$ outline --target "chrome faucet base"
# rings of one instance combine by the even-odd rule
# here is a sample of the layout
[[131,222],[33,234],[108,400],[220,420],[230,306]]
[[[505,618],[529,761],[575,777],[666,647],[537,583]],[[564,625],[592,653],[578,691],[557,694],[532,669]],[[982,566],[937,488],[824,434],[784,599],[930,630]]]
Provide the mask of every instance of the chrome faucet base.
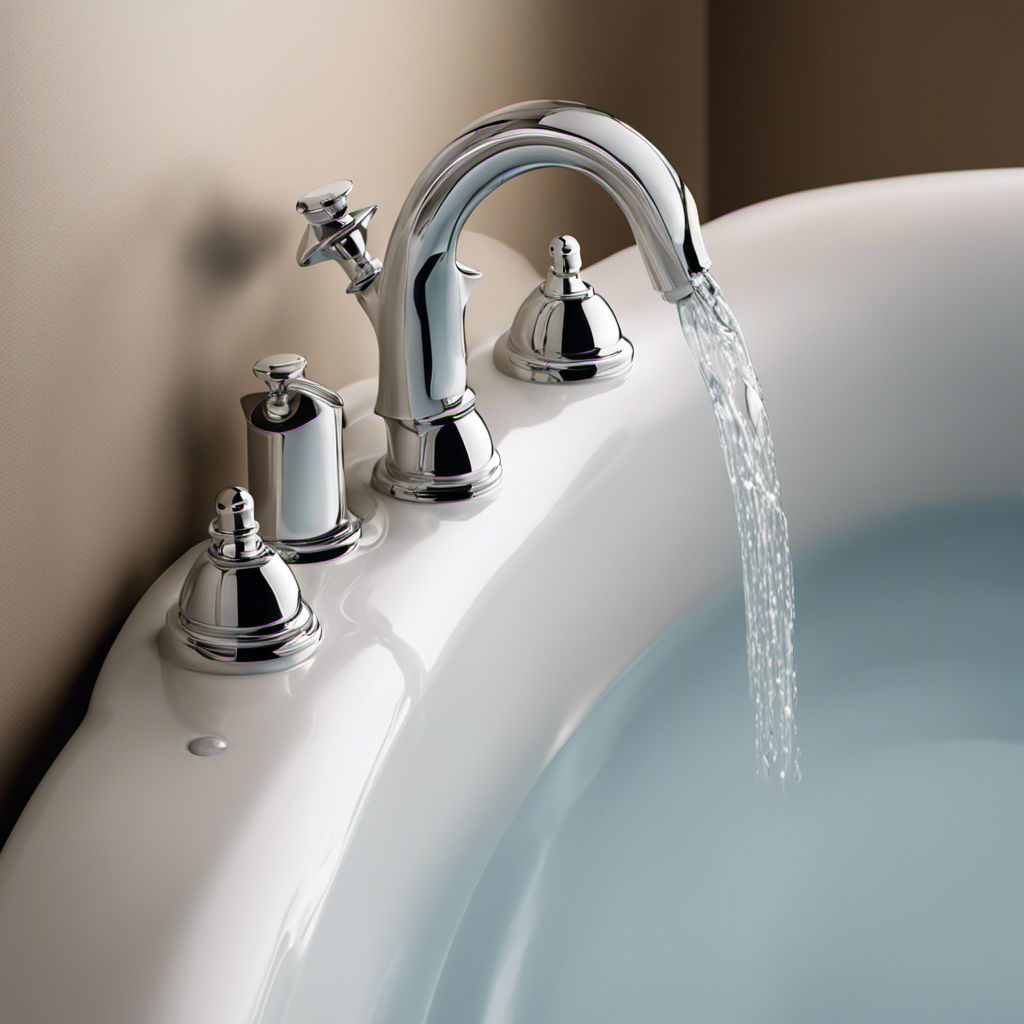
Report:
[[357,546],[362,532],[362,521],[350,514],[350,517],[331,531],[321,536],[307,540],[275,540],[270,544],[286,562],[299,563],[316,562],[336,558],[349,552]]
[[616,348],[589,358],[567,358],[560,356],[549,358],[536,354],[517,352],[510,339],[510,332],[506,332],[495,342],[494,361],[499,370],[509,376],[532,383],[553,384],[578,384],[610,380],[627,376],[633,367],[634,348],[631,342],[621,337]]
[[475,394],[467,388],[458,403],[441,413],[423,420],[385,419],[388,436],[388,453],[375,464],[371,480],[372,486],[381,493],[402,500],[420,502],[445,502],[462,501],[492,493],[501,481],[501,462],[484,421],[475,408]]
[[311,656],[322,638],[322,627],[310,606],[304,600],[297,614],[286,622],[275,626],[245,631],[202,631],[193,623],[184,623],[178,604],[168,610],[165,626],[159,637],[159,649],[162,656],[179,667],[204,673],[241,675],[258,674],[287,670],[300,664]]

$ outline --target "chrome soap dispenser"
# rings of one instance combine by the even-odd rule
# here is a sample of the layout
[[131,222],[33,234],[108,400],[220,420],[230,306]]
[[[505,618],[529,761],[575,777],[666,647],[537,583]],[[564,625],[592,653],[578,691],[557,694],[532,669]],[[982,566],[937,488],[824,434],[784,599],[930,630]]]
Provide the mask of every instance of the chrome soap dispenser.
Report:
[[361,520],[350,513],[347,503],[343,461],[343,401],[337,393],[304,377],[307,360],[298,354],[279,354],[260,359],[253,367],[254,374],[266,383],[270,391],[246,395],[240,400],[247,422],[249,490],[253,496],[264,540],[290,562],[313,562],[335,557],[352,549],[360,538]]

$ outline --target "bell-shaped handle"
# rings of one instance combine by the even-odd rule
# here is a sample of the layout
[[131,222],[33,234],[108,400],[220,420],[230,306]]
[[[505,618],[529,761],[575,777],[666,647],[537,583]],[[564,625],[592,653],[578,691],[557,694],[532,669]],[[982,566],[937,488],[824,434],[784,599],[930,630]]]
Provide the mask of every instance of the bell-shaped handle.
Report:
[[207,673],[230,673],[244,675],[289,669],[310,657],[322,640],[322,629],[312,607],[303,599],[297,579],[281,557],[261,537],[255,515],[253,495],[241,486],[230,486],[217,495],[215,516],[209,527],[211,542],[197,557],[183,583],[176,603],[171,607],[157,643],[164,658],[180,667]]

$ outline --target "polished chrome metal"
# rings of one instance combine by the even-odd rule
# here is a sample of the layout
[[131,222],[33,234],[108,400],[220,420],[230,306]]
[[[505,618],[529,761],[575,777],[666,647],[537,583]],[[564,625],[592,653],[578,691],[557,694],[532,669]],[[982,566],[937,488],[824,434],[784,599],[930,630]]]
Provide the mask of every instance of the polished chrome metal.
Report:
[[303,356],[296,354],[282,354],[261,359],[253,366],[253,373],[267,384],[270,392],[263,409],[269,418],[276,421],[284,420],[292,411],[288,390],[288,383],[303,376],[307,361]]
[[579,242],[569,234],[553,239],[549,249],[552,261],[546,280],[526,299],[515,316],[511,329],[499,338],[494,349],[495,364],[506,374],[529,382],[572,384],[612,379],[629,373],[633,358],[633,345],[622,336],[618,321],[608,302],[579,276],[582,264]]
[[[388,421],[389,451],[374,472],[374,485],[386,493],[412,500],[455,500],[489,492],[499,480],[500,461],[492,445],[480,443],[487,432],[467,387],[464,309],[471,281],[455,259],[459,233],[475,206],[503,182],[526,171],[553,165],[577,170],[596,180],[614,197],[627,217],[655,288],[672,303],[692,293],[691,278],[711,265],[701,239],[694,200],[664,156],[639,133],[610,115],[577,103],[537,101],[511,106],[480,119],[454,138],[422,172],[398,217],[386,250],[383,269],[364,276],[355,254],[349,257],[347,223],[323,220],[345,200],[340,187],[317,191],[300,201],[299,208],[310,222],[298,259],[304,265],[326,258],[337,259],[360,289],[357,293],[377,332],[380,354],[380,379],[376,411]],[[357,234],[356,253],[366,234]],[[331,233],[336,224],[342,246]]]
[[296,203],[296,210],[307,219],[307,227],[299,247],[297,258],[299,265],[304,267],[331,260],[340,264],[350,279],[348,292],[356,295],[375,328],[377,320],[377,292],[370,288],[382,270],[381,261],[373,257],[366,248],[368,225],[378,207],[373,205],[349,214],[347,210],[347,198],[353,183],[347,179],[328,184],[305,195]]
[[348,509],[343,460],[343,401],[337,393],[303,376],[307,360],[298,354],[278,354],[257,361],[252,372],[267,384],[270,392],[245,395],[240,401],[247,420],[249,488],[256,502],[256,511],[264,525],[263,538],[288,561],[307,562],[336,557],[354,548],[361,533],[361,520]]
[[202,757],[215,756],[224,752],[228,749],[228,742],[222,737],[210,735],[204,735],[192,738],[186,745],[186,749],[194,755]]
[[459,401],[440,414],[420,421],[385,419],[389,456],[376,462],[371,480],[374,487],[384,493],[404,500],[430,502],[457,501],[483,495],[494,490],[500,480],[501,464],[486,426],[474,407],[475,393],[467,387]]
[[182,667],[204,672],[244,674],[288,669],[310,657],[323,635],[314,610],[302,599],[298,583],[288,565],[259,535],[252,496],[242,487],[228,487],[217,496],[216,515],[210,526],[211,542],[194,563],[183,584],[178,602],[170,608],[159,638],[159,650],[167,660]]

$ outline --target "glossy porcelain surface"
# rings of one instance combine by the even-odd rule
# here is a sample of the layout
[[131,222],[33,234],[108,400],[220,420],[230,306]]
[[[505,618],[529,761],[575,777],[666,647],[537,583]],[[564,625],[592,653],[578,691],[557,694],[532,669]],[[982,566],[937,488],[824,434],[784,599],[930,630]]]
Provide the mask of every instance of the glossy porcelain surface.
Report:
[[[460,920],[498,842],[544,768],[604,693],[661,635],[739,568],[734,521],[711,411],[671,307],[652,292],[638,253],[630,249],[586,270],[637,347],[633,372],[625,380],[574,388],[538,387],[506,377],[495,368],[490,347],[509,324],[493,322],[470,358],[469,375],[505,464],[502,486],[489,500],[464,506],[422,506],[384,499],[355,552],[335,561],[295,566],[296,578],[323,625],[323,642],[310,659],[287,673],[235,678],[190,674],[159,659],[155,640],[198,548],[171,567],[132,613],[103,668],[87,719],[44,781],[0,858],[0,985],[12,1020],[191,1022],[424,1021]],[[1023,484],[1020,277],[1024,238],[1024,171],[914,177],[795,195],[709,223],[704,236],[717,278],[744,328],[765,389],[796,551],[886,512],[943,501],[1013,493]],[[375,384],[345,391],[349,498],[355,505],[384,446],[383,426],[370,413]],[[210,735],[229,744],[217,756],[196,756],[187,745]]]

